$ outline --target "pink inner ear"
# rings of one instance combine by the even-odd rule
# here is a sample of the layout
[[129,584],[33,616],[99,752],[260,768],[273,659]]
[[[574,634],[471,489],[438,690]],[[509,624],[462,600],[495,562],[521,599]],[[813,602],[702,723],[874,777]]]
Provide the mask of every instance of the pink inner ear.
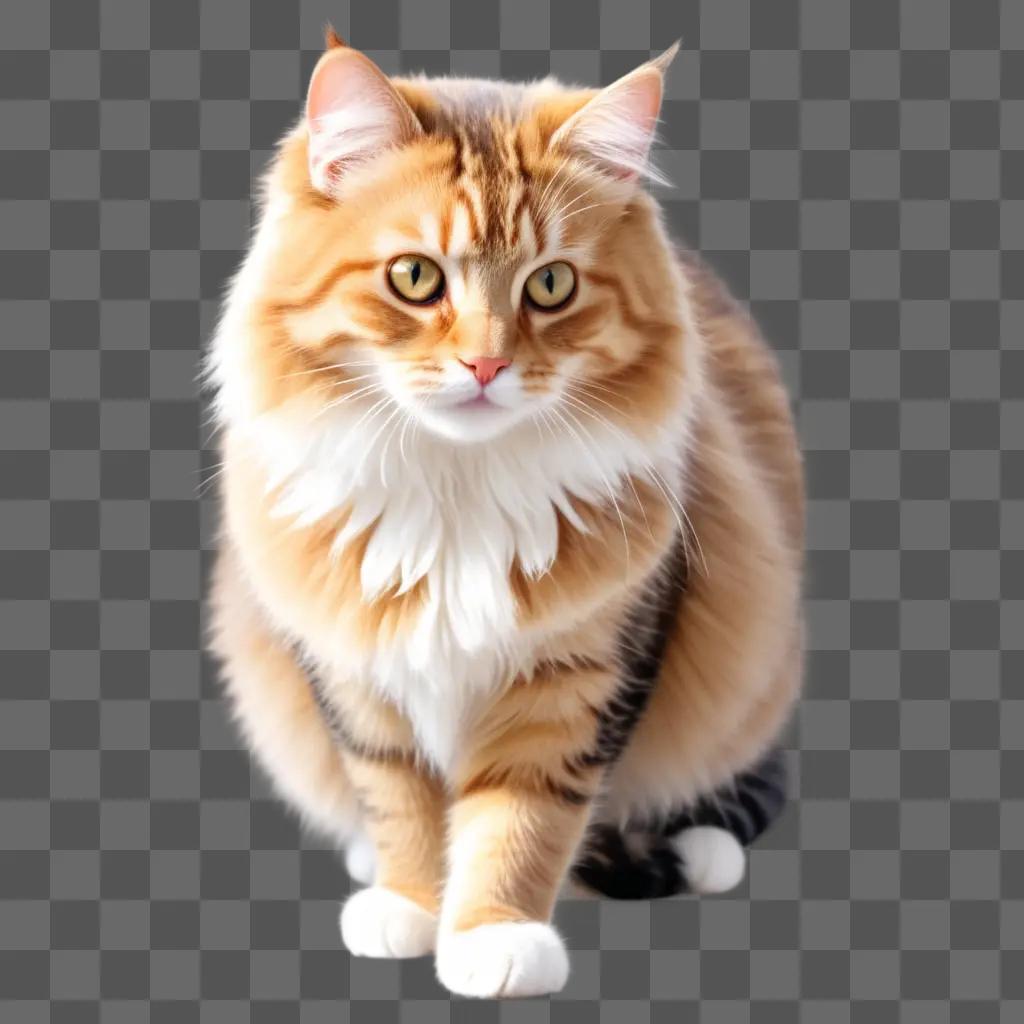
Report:
[[[654,74],[639,75],[623,91],[622,103],[643,134],[632,142],[638,163],[646,163],[660,110],[662,98],[662,80],[660,75]],[[632,180],[638,177],[638,172],[634,169],[621,171],[618,176],[626,180]]]
[[309,85],[306,107],[306,115],[312,126],[321,118],[335,109],[359,102],[362,95],[367,92],[367,81],[373,74],[366,59],[356,51],[348,49],[341,49],[326,53],[315,69]]
[[662,99],[662,76],[657,68],[645,66],[605,88],[572,116],[554,135],[553,144],[567,145],[604,168],[606,172],[622,180],[633,181],[642,175],[658,179],[648,164],[648,155]]
[[411,133],[414,117],[380,70],[361,52],[348,48],[327,51],[314,70],[307,97],[306,115],[309,132],[309,163],[312,182],[321,191],[330,192],[345,167],[366,159],[385,149],[402,141]]
[[625,94],[624,101],[631,106],[638,122],[647,130],[652,133],[659,114],[662,100],[662,80],[659,74],[648,73],[640,75],[624,89]]

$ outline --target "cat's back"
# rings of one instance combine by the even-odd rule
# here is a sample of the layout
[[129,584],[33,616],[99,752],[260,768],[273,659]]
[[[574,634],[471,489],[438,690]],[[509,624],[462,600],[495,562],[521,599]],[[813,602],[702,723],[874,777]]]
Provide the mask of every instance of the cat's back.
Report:
[[680,252],[680,260],[691,290],[690,298],[698,325],[705,341],[709,400],[725,407],[723,411],[739,426],[747,453],[779,502],[789,541],[796,554],[803,550],[804,518],[804,489],[802,460],[788,394],[783,383],[777,358],[747,310],[732,295],[725,284],[699,256],[689,251]]

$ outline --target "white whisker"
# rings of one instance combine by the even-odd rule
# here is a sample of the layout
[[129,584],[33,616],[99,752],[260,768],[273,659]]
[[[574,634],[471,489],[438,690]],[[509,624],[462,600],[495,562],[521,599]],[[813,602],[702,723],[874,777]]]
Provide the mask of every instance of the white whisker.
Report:
[[595,389],[611,395],[617,398],[623,398],[632,405],[632,400],[620,390],[617,390],[594,381],[578,377],[571,377],[567,380],[579,387],[584,387],[588,389]]
[[564,206],[557,210],[552,209],[550,212],[552,216],[559,217],[571,210],[574,205],[580,202],[594,191],[597,186],[591,186],[575,196],[567,202]]
[[284,375],[285,379],[313,374],[322,373],[333,370],[353,368],[377,367],[379,365],[372,361],[360,361],[358,362],[349,362],[328,364],[291,372]]
[[[386,473],[388,448],[396,429],[401,425],[402,421],[408,414],[396,403],[395,408],[375,435],[371,441],[370,446],[375,442],[380,433],[394,419],[395,424],[387,436],[379,458],[381,485],[386,488],[387,484]],[[370,448],[368,447],[367,452],[363,457],[365,461]]]
[[197,497],[201,497],[209,490],[212,483],[226,471],[226,463],[221,462],[210,475],[200,482],[197,488]]
[[569,424],[566,415],[582,428],[577,419],[568,410],[564,413],[556,408],[552,408],[552,412],[562,420],[572,435],[579,443],[592,462],[603,482],[619,519],[625,546],[625,553],[627,572],[630,565],[630,549],[625,520],[611,484],[599,461],[594,455],[590,447]]
[[578,215],[593,209],[601,207],[616,205],[610,202],[593,203],[564,215],[559,218],[559,223],[563,224],[567,221]]
[[[644,505],[638,493],[631,472],[625,472],[626,479],[642,515],[648,534],[654,542],[653,531]],[[584,402],[571,395],[563,395],[562,398],[572,403],[574,407],[590,415],[600,423],[609,426],[607,420],[593,410]],[[580,424],[587,436],[592,438],[591,434]]]
[[571,392],[585,398],[589,401],[594,401],[598,402],[614,412],[621,414],[621,410],[610,402],[590,393],[582,388],[571,379],[565,382],[566,388]]
[[327,403],[322,409],[318,411],[315,418],[318,418],[330,411],[337,408],[354,399],[377,393],[383,392],[383,387],[379,384],[375,384],[365,385],[353,392],[346,394],[340,398]]
[[[698,534],[683,504],[671,489],[659,471],[649,459],[644,459],[643,468],[667,502],[685,542],[688,535],[692,537],[702,564],[704,577],[709,575],[708,566]],[[595,410],[588,409],[589,413],[600,421],[621,439],[626,439],[625,433],[609,421]]]
[[[548,181],[540,197],[537,202],[537,208],[543,219],[543,215],[545,211],[545,201],[551,189],[568,162],[572,157],[572,153],[567,153]],[[572,181],[572,175],[567,175],[565,181]],[[565,182],[561,182],[559,187],[563,186]]]

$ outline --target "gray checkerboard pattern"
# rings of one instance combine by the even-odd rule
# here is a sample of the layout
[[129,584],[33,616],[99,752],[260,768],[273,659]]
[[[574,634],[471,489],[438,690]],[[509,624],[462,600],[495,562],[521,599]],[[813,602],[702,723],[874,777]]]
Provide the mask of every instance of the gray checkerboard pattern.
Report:
[[[1017,0],[423,0],[5,0],[0,9],[0,616],[0,1018],[7,1024],[512,1022],[1006,1024],[1024,1019],[1024,87],[1024,4]],[[301,836],[236,743],[200,645],[201,586],[214,515],[196,489],[215,472],[194,387],[197,354],[247,238],[250,182],[297,108],[327,20],[388,69],[606,82],[682,35],[685,46],[670,77],[661,163],[676,185],[663,195],[675,232],[702,250],[753,310],[778,349],[800,419],[810,483],[809,688],[788,738],[799,800],[753,854],[748,883],[728,897],[631,905],[569,902],[557,917],[574,950],[572,982],[558,998],[502,1005],[449,1000],[426,963],[352,962],[339,947],[335,910],[348,885],[334,855]]]

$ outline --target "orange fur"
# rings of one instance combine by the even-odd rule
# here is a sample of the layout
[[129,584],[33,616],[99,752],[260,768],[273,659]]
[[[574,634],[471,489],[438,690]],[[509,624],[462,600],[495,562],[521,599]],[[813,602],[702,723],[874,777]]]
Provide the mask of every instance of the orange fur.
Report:
[[[617,821],[666,811],[718,786],[759,757],[776,738],[800,686],[802,647],[800,599],[803,501],[800,459],[787,402],[773,360],[751,321],[697,257],[676,254],[666,240],[656,205],[642,190],[550,145],[554,132],[596,96],[593,90],[554,90],[483,110],[460,104],[427,80],[392,80],[390,101],[416,120],[418,135],[338,173],[326,195],[310,183],[310,135],[303,122],[284,139],[266,180],[264,234],[229,306],[215,359],[222,399],[225,535],[212,597],[214,642],[243,731],[285,794],[315,823],[341,837],[362,822],[378,848],[378,881],[440,917],[442,933],[510,921],[546,921],[562,878],[592,816]],[[397,416],[379,397],[381,366],[424,402],[470,354],[511,358],[525,395],[540,399],[565,386],[556,412],[535,418],[537,453],[576,435],[581,464],[595,457],[587,438],[673,452],[656,475],[632,467],[604,494],[573,495],[556,513],[557,542],[551,562],[540,572],[515,553],[503,581],[515,610],[507,638],[529,652],[519,664],[503,649],[493,654],[500,676],[466,700],[453,764],[433,764],[414,715],[361,665],[411,643],[432,599],[430,576],[368,594],[363,574],[386,513],[378,511],[343,545],[337,539],[359,506],[352,496],[312,515],[283,510],[292,480],[272,473],[270,452],[317,444],[335,409],[359,410],[380,435]],[[597,758],[602,715],[620,686],[621,643],[628,617],[665,566],[686,580],[648,706],[612,765]],[[427,306],[404,304],[385,283],[389,259],[418,249],[417,240],[466,277]],[[548,314],[516,302],[514,284],[549,243],[572,255],[578,286],[564,308]],[[438,457],[416,426],[391,489]],[[340,738],[329,733],[302,662],[312,665],[324,700],[342,725]],[[328,27],[326,60],[345,60],[346,44]],[[445,530],[473,511],[454,504],[447,510]],[[680,531],[686,564],[671,563]]]

